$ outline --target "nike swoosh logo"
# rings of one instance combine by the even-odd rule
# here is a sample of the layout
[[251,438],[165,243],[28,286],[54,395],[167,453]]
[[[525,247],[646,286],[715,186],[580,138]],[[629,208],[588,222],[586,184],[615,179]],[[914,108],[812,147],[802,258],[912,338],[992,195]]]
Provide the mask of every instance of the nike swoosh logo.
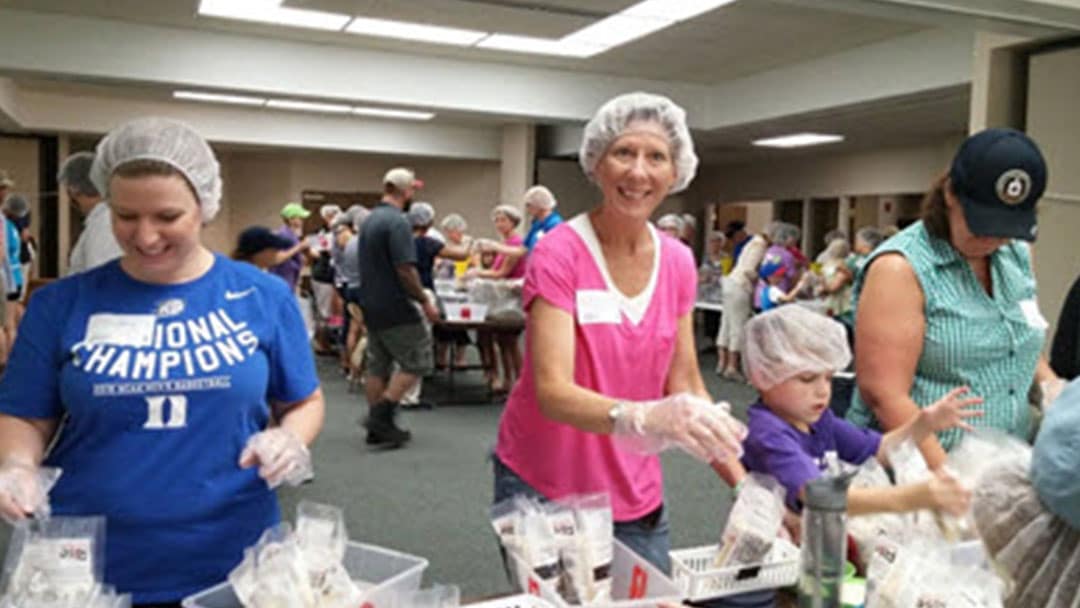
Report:
[[226,290],[225,295],[226,300],[230,301],[240,299],[248,296],[255,292],[254,286],[245,290],[235,292]]

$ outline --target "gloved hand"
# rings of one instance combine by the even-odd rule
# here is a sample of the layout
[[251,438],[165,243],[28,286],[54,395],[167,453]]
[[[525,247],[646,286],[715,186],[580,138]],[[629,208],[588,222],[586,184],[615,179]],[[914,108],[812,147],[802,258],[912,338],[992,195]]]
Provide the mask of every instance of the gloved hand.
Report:
[[623,445],[640,452],[655,453],[677,446],[696,458],[705,462],[721,461],[743,454],[741,443],[747,432],[746,427],[729,415],[729,407],[726,403],[714,404],[688,393],[680,393],[656,401],[634,402],[622,402],[619,406],[613,432]]
[[60,475],[60,469],[36,467],[16,462],[6,462],[0,466],[0,517],[11,524],[31,516],[47,519],[51,512],[47,494]]
[[1039,384],[1042,397],[1041,402],[1041,409],[1045,413],[1057,398],[1068,383],[1063,379],[1059,377],[1055,377],[1051,379],[1042,381]]
[[259,465],[258,472],[272,490],[284,483],[296,486],[314,477],[310,453],[306,445],[290,431],[280,427],[276,427],[255,434],[248,441],[239,459],[239,467],[246,468]]

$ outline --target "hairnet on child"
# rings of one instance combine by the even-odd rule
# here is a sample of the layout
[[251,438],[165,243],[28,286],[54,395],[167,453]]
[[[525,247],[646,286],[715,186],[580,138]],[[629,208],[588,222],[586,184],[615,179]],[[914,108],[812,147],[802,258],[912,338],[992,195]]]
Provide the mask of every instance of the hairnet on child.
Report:
[[636,92],[615,97],[604,104],[586,125],[578,160],[589,179],[593,179],[596,166],[613,142],[625,133],[634,123],[650,122],[660,126],[667,136],[677,177],[669,193],[676,193],[688,187],[695,175],[698,162],[690,132],[686,122],[686,112],[667,97],[640,92]]
[[435,216],[435,211],[432,205],[426,202],[416,201],[411,204],[407,213],[411,226],[415,227],[428,226],[432,224]]
[[91,178],[98,191],[108,198],[108,182],[117,168],[132,161],[141,160],[159,161],[171,166],[183,175],[196,194],[204,224],[212,220],[219,210],[222,187],[219,164],[212,150],[204,138],[186,124],[170,119],[158,117],[135,119],[110,131],[98,145],[91,173]]
[[843,326],[830,318],[799,305],[786,305],[755,316],[745,326],[743,352],[745,373],[757,390],[767,390],[801,373],[839,371],[847,367],[851,360],[851,353]]
[[100,196],[100,192],[96,185],[91,181],[90,174],[94,159],[94,153],[85,151],[73,154],[65,160],[57,175],[57,181],[75,193],[87,196]]

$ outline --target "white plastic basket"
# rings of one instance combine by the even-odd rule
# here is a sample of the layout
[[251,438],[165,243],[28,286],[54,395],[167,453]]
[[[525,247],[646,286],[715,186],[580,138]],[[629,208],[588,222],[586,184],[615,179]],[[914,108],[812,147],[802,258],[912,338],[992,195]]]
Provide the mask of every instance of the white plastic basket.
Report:
[[[683,594],[678,585],[654,566],[616,539],[613,546],[613,557],[611,566],[612,590],[613,601],[606,604],[598,603],[590,604],[588,608],[655,608],[667,604],[680,604]],[[568,604],[551,584],[540,579],[531,571],[526,581],[518,581],[523,591],[542,598],[555,608],[571,608]],[[523,559],[513,552],[507,553],[516,564],[515,572],[530,571]]]
[[[404,591],[414,591],[419,589],[424,571],[429,563],[427,559],[372,545],[349,541],[343,561],[343,565],[353,579],[371,586],[365,592],[365,608],[394,608],[397,594]],[[225,582],[188,597],[182,601],[183,608],[243,608],[229,583]]]
[[763,563],[758,565],[744,565],[718,568],[713,565],[719,548],[715,545],[676,550],[670,553],[674,578],[690,601],[697,601],[768,589],[778,589],[796,584],[799,576],[800,556],[799,549],[786,540],[778,538]]
[[480,322],[485,320],[488,310],[488,306],[483,304],[479,304],[472,302],[457,303],[451,302],[445,302],[444,308],[447,321],[454,322]]
[[521,594],[472,604],[465,605],[464,608],[553,608],[551,604],[538,596],[525,594]]

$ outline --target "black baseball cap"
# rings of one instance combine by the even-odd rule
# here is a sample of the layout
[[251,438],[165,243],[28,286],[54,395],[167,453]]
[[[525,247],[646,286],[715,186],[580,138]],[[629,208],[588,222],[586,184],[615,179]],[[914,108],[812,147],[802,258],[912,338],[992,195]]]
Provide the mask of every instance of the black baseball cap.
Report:
[[728,238],[734,237],[734,234],[741,230],[745,229],[745,222],[738,220],[731,220],[726,226],[724,233]]
[[965,219],[971,232],[978,236],[1018,239],[1034,241],[1037,234],[1037,220],[1035,206],[1044,193],[1047,183],[1047,165],[1036,143],[1020,131],[1004,128],[993,128],[984,130],[969,137],[962,144],[953,160],[949,175],[952,191],[961,202]]
[[268,228],[260,226],[252,226],[242,231],[238,237],[236,252],[237,256],[250,256],[266,249],[286,250],[294,244],[289,240],[273,232]]

